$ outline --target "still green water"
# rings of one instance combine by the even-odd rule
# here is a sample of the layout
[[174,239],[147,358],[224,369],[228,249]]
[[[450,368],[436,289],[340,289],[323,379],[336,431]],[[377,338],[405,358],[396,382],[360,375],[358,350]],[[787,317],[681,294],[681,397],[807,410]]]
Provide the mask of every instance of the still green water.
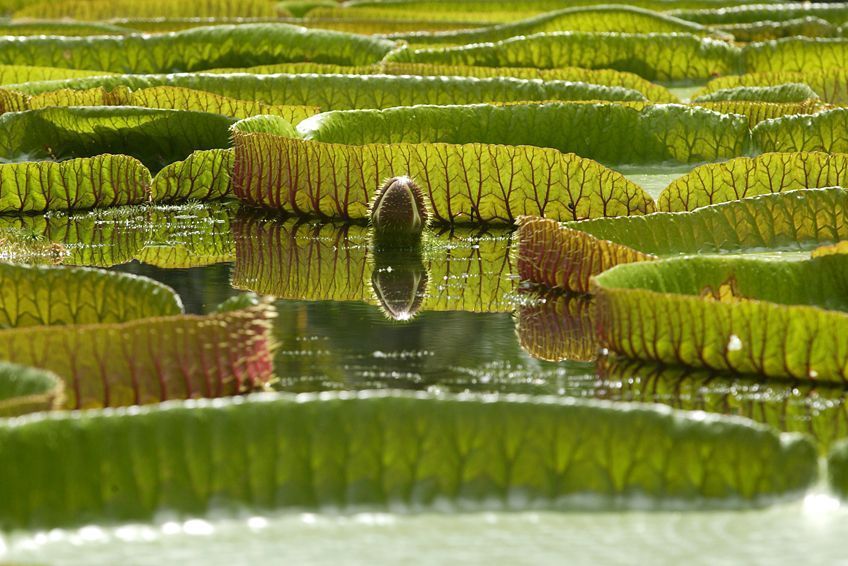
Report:
[[[204,313],[232,295],[249,291],[276,296],[279,315],[274,325],[276,389],[294,392],[386,388],[437,391],[521,392],[663,403],[682,408],[743,415],[779,428],[812,433],[823,450],[835,439],[848,435],[848,416],[842,389],[659,368],[620,361],[593,363],[592,323],[585,299],[535,298],[519,289],[514,276],[511,234],[505,229],[463,229],[431,234],[421,254],[375,255],[368,245],[368,227],[319,224],[265,217],[221,205],[142,209],[102,215],[87,214],[15,221],[48,238],[68,244],[72,263],[105,266],[151,277],[171,286],[181,295],[187,312]],[[154,525],[91,526],[79,530],[11,533],[0,540],[0,561],[67,564],[136,564],[175,563],[190,559],[208,564],[303,563],[433,563],[528,564],[552,562],[620,564],[643,563],[837,563],[843,554],[840,542],[848,532],[848,510],[822,491],[796,502],[758,511],[697,513],[456,513],[409,515],[383,514],[283,514],[267,517],[209,517],[177,523],[164,518]],[[651,174],[670,176],[681,172],[659,171]]]

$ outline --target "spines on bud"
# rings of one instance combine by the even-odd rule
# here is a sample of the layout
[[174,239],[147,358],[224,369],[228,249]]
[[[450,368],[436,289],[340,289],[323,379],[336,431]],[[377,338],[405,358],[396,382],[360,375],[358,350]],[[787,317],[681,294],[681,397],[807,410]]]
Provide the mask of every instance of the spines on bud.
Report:
[[370,218],[374,231],[375,240],[378,245],[384,247],[417,247],[420,243],[421,234],[428,224],[430,216],[423,193],[411,178],[404,176],[389,178],[377,191],[370,207]]

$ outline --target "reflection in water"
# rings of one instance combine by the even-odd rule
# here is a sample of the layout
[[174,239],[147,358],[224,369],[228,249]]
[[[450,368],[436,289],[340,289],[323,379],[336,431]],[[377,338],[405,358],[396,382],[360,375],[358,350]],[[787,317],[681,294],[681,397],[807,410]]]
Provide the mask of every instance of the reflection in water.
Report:
[[[360,302],[306,302],[283,300],[276,302],[278,313],[274,334],[278,347],[276,354],[276,372],[280,379],[278,388],[289,391],[349,390],[381,388],[463,391],[504,391],[553,393],[557,386],[548,384],[542,376],[547,371],[551,379],[563,379],[563,373],[549,364],[533,360],[520,349],[515,338],[511,316],[507,313],[482,313],[425,311],[403,325],[386,318],[380,310]],[[578,368],[578,372],[585,373],[587,368]]]
[[528,295],[525,302],[518,307],[516,313],[516,331],[521,347],[535,358],[550,361],[575,361],[590,362],[596,359],[598,352],[598,344],[595,332],[594,304],[592,296],[555,293],[548,293],[538,296]]
[[127,206],[83,212],[69,213],[56,212],[40,215],[0,216],[0,230],[12,229],[29,234],[34,238],[61,245],[66,253],[61,262],[65,265],[105,267],[124,264],[134,260],[163,268],[190,268],[231,261],[235,258],[229,218],[235,209],[232,204],[210,203],[205,205],[155,206],[151,205]]
[[832,442],[848,435],[848,393],[843,388],[807,382],[768,380],[756,377],[727,376],[720,373],[661,366],[628,360],[602,360],[598,366],[599,381],[592,391],[586,391],[589,396],[620,401],[638,401],[660,403],[682,409],[743,416],[769,425],[780,430],[811,434],[817,441],[821,450],[825,452]]
[[374,266],[371,277],[372,290],[381,309],[388,318],[398,321],[408,321],[418,313],[427,294],[429,275],[423,264],[420,250],[411,250],[397,251],[375,249],[374,254]]
[[[387,261],[374,255],[368,228],[360,225],[311,223],[294,220],[284,221],[240,213],[233,226],[236,252],[233,285],[237,288],[275,296],[282,299],[303,300],[376,302],[375,295],[368,284],[376,266]],[[447,234],[426,233],[422,248],[421,265],[426,271],[430,283],[421,301],[420,310],[491,312],[509,312],[513,310],[514,281],[511,277],[510,236],[509,231],[481,232],[469,229],[457,228]]]
[[[279,319],[275,322],[277,388],[289,390],[392,388],[463,390],[539,393],[664,403],[679,408],[743,415],[785,430],[811,433],[823,448],[848,433],[845,393],[840,388],[727,376],[602,360],[598,373],[587,363],[596,357],[592,303],[589,298],[548,295],[539,299],[515,294],[509,231],[483,231],[461,228],[441,234],[427,233],[420,254],[374,254],[366,226],[269,219],[235,210],[232,205],[214,203],[177,207],[139,206],[83,213],[11,217],[0,217],[0,228],[14,227],[68,248],[65,264],[108,266],[154,278],[178,290],[188,313],[204,313],[242,289],[278,296]],[[515,325],[508,314],[516,310]]]

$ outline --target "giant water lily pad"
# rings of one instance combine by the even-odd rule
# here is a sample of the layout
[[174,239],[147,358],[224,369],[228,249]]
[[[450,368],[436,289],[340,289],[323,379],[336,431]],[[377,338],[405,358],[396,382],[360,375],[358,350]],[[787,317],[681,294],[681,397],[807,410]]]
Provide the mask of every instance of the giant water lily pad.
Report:
[[[192,516],[222,507],[229,509],[399,507],[419,509],[452,504],[459,508],[593,507],[621,508],[639,501],[652,507],[706,507],[759,505],[806,489],[816,477],[815,447],[806,439],[777,433],[748,421],[675,412],[654,406],[616,407],[612,405],[550,398],[442,397],[371,393],[359,395],[269,396],[233,401],[174,403],[142,410],[75,413],[0,421],[0,457],[7,459],[26,450],[27,461],[0,469],[0,498],[10,504],[0,508],[2,527],[50,527],[106,521],[148,520],[161,509]],[[70,469],[89,471],[67,482]]]
[[[471,76],[416,76],[397,73],[385,76],[378,65],[366,67],[367,72],[357,74],[358,67],[331,66],[332,73],[313,73],[311,64],[303,69],[290,65],[281,66],[282,71],[291,70],[295,73],[250,74],[238,69],[231,72],[142,75],[131,74],[16,85],[8,87],[22,92],[48,98],[55,92],[102,91],[111,93],[122,87],[141,91],[130,96],[139,99],[141,106],[156,93],[157,98],[168,98],[159,93],[166,87],[200,91],[227,98],[276,106],[302,105],[319,107],[324,110],[382,108],[420,104],[451,104],[559,100],[588,100],[635,101],[645,100],[641,92],[626,85],[592,84],[590,74],[583,79],[542,81],[506,76],[477,77]],[[193,93],[195,107],[202,100],[200,95]],[[225,106],[223,100],[216,105]],[[195,109],[184,104],[185,109]]]
[[637,217],[601,219],[561,224],[549,219],[529,218],[520,220],[518,232],[517,267],[520,278],[525,281],[575,292],[588,292],[590,277],[620,264],[652,260],[665,255],[708,253],[734,253],[773,250],[804,250],[819,244],[834,242],[848,237],[845,208],[848,203],[848,192],[841,188],[827,188],[790,191],[753,197],[699,208],[691,212],[659,213]]
[[46,411],[60,408],[64,401],[64,382],[51,372],[3,362],[0,365],[0,417],[7,417],[21,415],[41,411]]
[[[621,175],[588,159],[550,149],[505,146],[486,143],[441,143],[442,139],[397,139],[388,131],[384,143],[370,143],[366,140],[340,140],[336,143],[300,139],[289,124],[279,119],[260,117],[239,122],[233,129],[235,143],[234,194],[244,201],[297,214],[344,219],[359,219],[367,217],[369,202],[386,177],[406,175],[421,186],[435,221],[440,223],[489,222],[510,222],[519,215],[532,213],[567,219],[650,212],[654,207],[653,201],[644,191]],[[426,106],[398,110],[426,110]],[[313,130],[312,137],[324,138]]]
[[483,43],[464,46],[395,51],[388,56],[389,61],[479,66],[519,66],[545,68],[576,66],[590,68],[611,68],[619,71],[632,72],[650,80],[701,79],[738,72],[742,52],[731,44],[686,33],[651,33],[645,34],[570,32],[551,32],[516,37],[492,43]]
[[688,257],[617,266],[593,278],[592,291],[597,294],[598,326],[601,346],[627,357],[768,376],[843,383],[847,379],[848,353],[844,339],[848,317],[846,312],[848,254],[833,254],[800,261],[769,261],[737,257]]
[[217,67],[242,66],[312,60],[319,62],[357,65],[376,63],[395,46],[394,42],[338,32],[315,30],[284,24],[245,24],[225,26],[214,26],[164,34],[136,34],[125,36],[3,38],[0,42],[0,65],[30,65],[113,72],[144,73],[195,71]]

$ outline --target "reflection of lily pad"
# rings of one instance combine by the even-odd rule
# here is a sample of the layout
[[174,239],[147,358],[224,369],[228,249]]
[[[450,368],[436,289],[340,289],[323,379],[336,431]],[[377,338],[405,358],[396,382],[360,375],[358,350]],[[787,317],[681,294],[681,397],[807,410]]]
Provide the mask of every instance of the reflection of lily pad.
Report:
[[598,355],[599,346],[595,333],[595,319],[593,298],[583,295],[572,296],[561,294],[549,294],[539,297],[527,297],[528,304],[519,305],[516,314],[516,333],[522,348],[535,358],[550,361],[594,361]]
[[[233,287],[286,299],[379,302],[369,282],[373,280],[375,268],[405,271],[410,280],[423,281],[425,271],[430,283],[420,309],[441,311],[460,310],[476,312],[507,312],[513,309],[509,297],[515,284],[507,278],[511,271],[509,241],[505,233],[475,236],[473,231],[457,229],[449,236],[425,235],[423,258],[416,252],[375,255],[369,244],[369,230],[363,226],[303,223],[292,220],[283,222],[245,215],[239,217],[233,227],[236,250],[236,261],[232,276]],[[406,302],[415,303],[416,299],[411,291]]]
[[677,409],[705,411],[711,413],[743,416],[782,431],[810,434],[817,442],[820,453],[825,453],[834,442],[848,435],[848,393],[843,387],[824,384],[767,380],[753,376],[731,376],[719,371],[714,372],[621,359],[612,360],[606,359],[600,365],[599,372],[601,379],[594,390],[587,392],[591,396],[610,400],[661,403]]
[[[224,203],[210,203],[173,206],[143,206],[121,207],[69,214],[55,213],[48,216],[0,216],[0,235],[5,230],[15,234],[28,234],[39,246],[33,249],[34,257],[46,257],[64,265],[107,267],[123,264],[135,259],[166,268],[181,268],[233,261],[234,253],[230,222],[232,207]],[[51,245],[56,246],[55,254],[51,255],[38,250]]]

